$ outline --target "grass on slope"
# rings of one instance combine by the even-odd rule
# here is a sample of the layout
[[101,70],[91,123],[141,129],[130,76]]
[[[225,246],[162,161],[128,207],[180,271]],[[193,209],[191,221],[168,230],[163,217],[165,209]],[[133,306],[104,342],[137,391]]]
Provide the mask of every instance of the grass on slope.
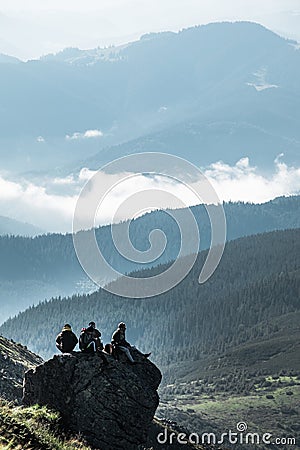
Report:
[[[0,450],[93,450],[82,441],[81,437],[71,437],[64,434],[60,424],[60,417],[58,413],[50,410],[44,406],[42,407],[37,405],[30,407],[12,406],[14,405],[0,398]],[[147,442],[139,447],[140,450],[159,450],[163,447],[157,443],[156,436],[160,433],[165,433],[169,436],[172,432],[174,435],[174,430],[170,429],[154,419],[149,429]],[[191,444],[181,445],[175,443],[171,445],[164,445],[164,450],[194,449],[205,450],[212,447],[195,446]],[[179,431],[175,431],[176,435]]]
[[[299,420],[300,412],[300,313],[286,314],[271,324],[278,325],[278,330],[268,339],[257,340],[239,345],[216,357],[215,355],[204,356],[198,361],[190,361],[183,365],[170,368],[160,389],[161,402],[158,412],[159,416],[170,418],[185,426],[192,432],[204,432],[215,431],[219,434],[230,429],[236,431],[237,424],[242,421],[247,423],[249,432],[270,433],[275,437],[296,439],[296,445],[286,446],[269,446],[273,449],[292,448],[300,448],[300,424]],[[239,450],[238,446],[234,447]]]
[[60,423],[60,417],[58,413],[51,411],[45,407],[36,406],[28,407],[13,407],[13,405],[5,401],[0,399],[0,450],[71,450],[75,449],[86,450],[92,450],[78,439],[64,436],[61,430]]
[[299,423],[300,403],[300,381],[295,379],[287,382],[288,386],[281,380],[277,382],[271,382],[272,386],[265,389],[258,388],[256,392],[249,395],[231,395],[217,393],[213,396],[193,393],[182,395],[176,395],[175,399],[162,403],[160,409],[161,414],[168,415],[186,424],[192,432],[206,432],[211,430],[203,429],[203,419],[209,424],[213,424],[217,429],[218,436],[230,429],[236,433],[238,423],[242,422],[247,424],[247,432],[257,433],[261,436],[266,433],[272,433],[272,440],[274,444],[276,438],[282,439],[282,442],[290,443],[290,446],[278,445],[270,446],[270,448],[299,448],[300,440],[300,427]]

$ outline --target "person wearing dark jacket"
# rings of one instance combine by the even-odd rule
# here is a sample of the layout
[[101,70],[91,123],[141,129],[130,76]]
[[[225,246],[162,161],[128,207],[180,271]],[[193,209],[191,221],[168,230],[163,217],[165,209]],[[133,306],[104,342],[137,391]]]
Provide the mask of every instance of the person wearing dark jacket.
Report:
[[103,350],[103,345],[101,341],[101,333],[96,327],[95,322],[91,321],[93,322],[90,322],[88,327],[85,330],[85,332],[89,335],[90,339],[90,343],[89,345],[93,347],[93,351],[99,351]]
[[71,327],[69,324],[65,324],[62,330],[58,335],[56,338],[56,347],[63,353],[69,353],[73,351],[75,347],[78,342],[78,340],[76,336],[72,331]]
[[[117,350],[119,350],[126,354],[127,357],[132,364],[136,363],[133,358],[130,351],[131,348],[137,350],[135,347],[130,345],[126,340],[125,334],[126,328],[126,323],[122,322],[118,324],[118,329],[113,333],[112,338],[112,346]],[[143,354],[140,352],[145,358],[149,357],[151,353]]]
[[84,329],[83,330],[83,334],[85,334],[87,343],[85,344],[80,344],[80,345],[82,352],[87,353],[95,353],[100,356],[105,366],[107,366],[108,362],[102,350],[103,350],[103,345],[101,341],[101,333],[96,327],[95,322],[91,321],[88,327]]

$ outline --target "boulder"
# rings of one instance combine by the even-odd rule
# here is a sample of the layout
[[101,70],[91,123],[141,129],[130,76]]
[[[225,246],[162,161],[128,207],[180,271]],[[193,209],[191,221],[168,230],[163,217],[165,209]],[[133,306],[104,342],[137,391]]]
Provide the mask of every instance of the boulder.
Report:
[[104,368],[101,358],[97,355],[88,355],[78,352],[72,352],[72,354],[56,355],[51,359],[31,370],[25,372],[23,403],[27,405],[39,404],[48,406],[60,412],[62,417],[63,425],[73,432],[81,433],[89,444],[102,450],[134,450],[146,440],[147,434],[159,402],[157,390],[161,380],[161,373],[155,365],[135,350],[133,356],[139,363],[131,365],[123,354],[118,362],[108,356],[109,366]]

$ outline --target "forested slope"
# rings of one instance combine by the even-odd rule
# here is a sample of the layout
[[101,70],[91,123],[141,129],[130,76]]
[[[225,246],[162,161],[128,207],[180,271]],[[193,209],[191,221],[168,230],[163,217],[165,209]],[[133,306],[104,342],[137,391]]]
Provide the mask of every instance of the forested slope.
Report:
[[[2,305],[0,316],[0,322],[32,304],[57,295],[69,295],[75,293],[91,292],[97,288],[89,280],[81,268],[76,256],[71,235],[50,234],[31,238],[5,236],[0,238],[0,301]],[[173,260],[177,257],[180,247],[180,231],[175,221],[170,216],[167,211],[157,211],[145,215],[131,222],[130,229],[130,237],[134,246],[141,251],[148,249],[150,232],[157,228],[165,233],[167,240],[166,249],[158,259],[147,264],[140,264],[132,262],[120,255],[113,244],[109,225],[96,229],[97,240],[104,256],[110,264],[121,273],[147,268]],[[264,204],[226,203],[224,207],[227,221],[227,239],[231,240],[239,237],[267,231],[300,227],[300,196],[279,198]],[[201,240],[201,249],[208,248],[210,241],[210,222],[204,206],[196,206],[191,209],[199,225]],[[184,224],[186,211],[182,209],[177,214]],[[199,250],[192,247],[184,249],[187,254]],[[128,225],[124,223],[115,226],[124,228]],[[103,276],[103,282],[111,281]]]
[[[48,234],[33,238],[6,236],[0,237],[0,280],[46,280],[51,282],[60,280],[73,281],[81,275],[83,275],[75,253],[71,234]],[[237,203],[225,203],[224,207],[227,223],[227,234],[228,240],[272,230],[287,229],[300,227],[300,196],[282,197],[263,204]],[[132,221],[130,227],[130,236],[134,245],[141,250],[147,249],[149,245],[148,239],[150,231],[158,227],[165,232],[168,242],[166,250],[161,257],[157,259],[156,264],[167,262],[173,259],[177,256],[180,245],[180,230],[168,212],[161,210],[152,212]],[[102,251],[107,260],[123,273],[145,267],[131,262],[120,256],[114,247],[109,226],[103,226],[96,229],[96,236]],[[191,208],[201,231],[201,249],[208,248],[210,241],[210,224],[206,209],[202,204]],[[184,221],[186,210],[182,209],[178,215]],[[126,224],[122,223],[116,226],[126,228]],[[151,267],[153,263],[149,263],[147,267]]]
[[[93,319],[103,332],[104,341],[109,341],[112,332],[120,320],[126,321],[128,326],[128,338],[144,350],[153,350],[153,359],[162,364],[185,359],[195,359],[206,353],[219,353],[233,346],[256,339],[268,338],[287,325],[283,319],[282,324],[278,318],[284,318],[286,314],[299,311],[300,287],[300,229],[268,233],[244,238],[227,243],[223,257],[219,267],[211,279],[203,285],[198,285],[198,276],[207,252],[201,252],[195,265],[188,276],[177,286],[170,291],[157,297],[144,300],[127,299],[114,296],[101,289],[90,295],[76,296],[65,299],[54,299],[29,309],[3,324],[0,328],[0,332],[7,336],[23,342],[36,352],[44,356],[50,356],[55,350],[54,339],[64,322],[70,322],[77,334],[83,325]],[[146,274],[154,273],[159,269],[153,269]]]

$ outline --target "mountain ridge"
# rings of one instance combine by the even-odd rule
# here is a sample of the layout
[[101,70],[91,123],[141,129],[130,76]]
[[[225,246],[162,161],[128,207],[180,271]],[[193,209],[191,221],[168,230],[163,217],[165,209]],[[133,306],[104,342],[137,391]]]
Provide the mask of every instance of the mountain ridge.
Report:
[[12,235],[16,236],[16,235],[28,237],[33,237],[40,234],[44,234],[43,230],[32,224],[16,220],[9,217],[4,216],[0,216],[0,235]]
[[0,64],[18,64],[22,62],[21,60],[17,58],[6,54],[0,53]]
[[209,29],[217,28],[220,24],[224,27],[231,27],[233,23],[239,26],[252,27],[265,36],[274,37],[279,41],[280,40],[296,45],[297,41],[280,36],[279,34],[256,22],[241,20],[243,21],[231,21],[213,22],[208,24],[198,25],[191,27],[186,27],[176,32],[176,31],[149,32],[144,34],[137,40],[124,44],[86,49],[81,49],[77,47],[67,47],[55,53],[51,53],[44,55],[37,59],[46,62],[58,61],[68,63],[66,64],[80,63],[85,60],[85,55],[90,56],[95,55],[95,63],[100,59],[99,56],[105,56],[105,54],[110,53],[114,54],[131,47],[138,46],[145,41],[151,41],[156,40],[166,41],[178,37],[183,34],[195,29],[204,32]]
[[[0,80],[6,89],[1,92],[5,114],[0,112],[0,153],[4,168],[11,170],[6,155],[8,150],[15,158],[15,167],[24,171],[35,170],[51,170],[76,163],[112,146],[131,141],[167,129],[166,134],[171,133],[168,149],[172,154],[172,127],[182,128],[182,124],[195,122],[199,124],[198,149],[195,143],[191,152],[191,161],[201,165],[202,158],[206,163],[206,150],[200,146],[207,141],[208,153],[213,149],[217,158],[210,163],[224,158],[223,146],[230,147],[230,127],[220,134],[220,140],[214,140],[204,127],[208,124],[225,121],[250,124],[248,131],[253,146],[258,145],[260,134],[251,136],[255,126],[260,126],[264,132],[280,135],[281,144],[273,137],[266,145],[261,159],[265,166],[273,162],[275,153],[280,154],[284,139],[299,141],[298,118],[299,104],[299,87],[295,74],[299,72],[300,54],[292,47],[291,42],[255,23],[239,22],[235,23],[220,23],[186,29],[179,33],[163,34],[154,38],[148,37],[117,50],[117,57],[113,60],[101,59],[92,65],[84,66],[52,60],[40,60],[19,64],[3,64]],[[243,150],[243,142],[238,136],[234,151],[241,157],[246,156]],[[102,136],[97,138],[82,138],[87,130],[101,130]],[[177,150],[183,157],[188,144]],[[22,81],[22,92],[14,87]],[[289,158],[290,149],[287,145],[285,154]],[[16,142],[21,146],[16,153]],[[27,114],[30,103],[31,113]],[[107,49],[108,54],[115,49]],[[68,140],[66,136],[76,136]]]
[[9,401],[13,401],[20,404],[23,393],[23,378],[26,371],[35,367],[43,362],[43,359],[37,355],[29,351],[26,346],[7,339],[0,334],[0,367],[1,373],[0,394],[0,398],[3,398]]
[[[50,234],[34,238],[10,237],[0,237],[0,261],[2,269],[0,276],[0,297],[2,304],[2,321],[30,305],[54,296],[69,295],[93,291],[97,288],[87,277],[81,268],[76,256],[71,235]],[[261,205],[238,203],[228,203],[224,205],[227,222],[227,240],[235,239],[239,237],[276,229],[295,228],[300,227],[300,196],[279,198]],[[154,263],[139,265],[120,257],[112,242],[110,226],[101,227],[95,232],[104,256],[116,270],[122,273],[130,272],[142,268],[165,263],[177,257],[180,246],[180,231],[170,216],[165,211],[157,211],[141,217],[133,221],[130,226],[130,237],[134,246],[142,252],[148,248],[148,236],[153,229],[160,228],[165,232],[168,243],[163,255]],[[210,240],[210,223],[204,205],[190,208],[199,226],[201,241],[201,249],[209,248]],[[177,210],[181,218],[184,224],[185,210]],[[194,252],[198,249],[186,248],[184,253]],[[103,273],[103,283],[110,281]],[[126,223],[117,226],[127,227]]]
[[[178,362],[178,352],[184,361],[190,355],[196,356],[202,353],[224,350],[224,345],[228,346],[246,341],[258,336],[272,334],[277,327],[266,328],[262,323],[270,315],[270,319],[292,311],[297,311],[299,299],[297,294],[299,287],[299,229],[271,232],[235,240],[227,243],[221,263],[211,279],[203,285],[197,284],[198,276],[207,252],[201,252],[195,265],[189,274],[179,285],[168,292],[144,301],[117,297],[101,289],[93,294],[61,299],[54,299],[31,308],[4,323],[0,328],[1,333],[18,340],[22,335],[24,343],[43,355],[46,348],[49,355],[54,349],[54,344],[48,342],[36,341],[35,336],[40,328],[52,330],[61,326],[59,322],[72,321],[74,329],[80,329],[82,322],[88,322],[94,315],[103,333],[104,339],[110,339],[109,329],[113,330],[115,323],[123,319],[133,331],[131,337],[140,348],[147,346],[156,348],[157,361],[161,364],[163,356],[162,350],[168,353],[167,361],[171,362],[175,357]],[[141,272],[141,276],[148,276],[165,270],[167,265]],[[177,352],[178,342],[175,331],[178,326],[181,331],[180,343],[182,349]],[[243,318],[243,329],[231,328],[231,322],[240,324]],[[28,321],[35,324],[33,330],[28,330]],[[164,331],[164,338],[157,339],[157,333]],[[221,331],[217,331],[218,323],[222,323]],[[184,297],[186,307],[181,303]],[[263,305],[259,307],[259,298]],[[188,354],[183,350],[189,348]],[[100,318],[98,311],[102,311]]]

